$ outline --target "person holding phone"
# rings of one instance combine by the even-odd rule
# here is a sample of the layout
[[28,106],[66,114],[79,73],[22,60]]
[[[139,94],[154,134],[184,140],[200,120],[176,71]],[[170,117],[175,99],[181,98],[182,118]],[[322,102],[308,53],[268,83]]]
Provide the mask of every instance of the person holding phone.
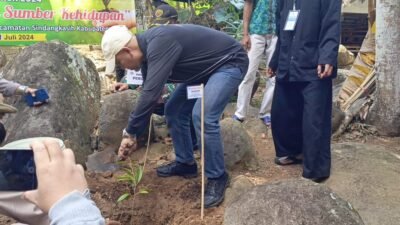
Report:
[[[4,79],[2,74],[0,71],[0,94],[1,94],[5,97],[10,97],[14,95],[24,95],[29,94],[33,96],[34,97],[37,90],[38,89],[31,88],[27,86],[11,81]],[[7,104],[0,102],[0,144],[3,142],[6,136],[6,130],[1,120],[6,113],[14,113],[18,111],[13,107]]]
[[[27,223],[33,225],[45,225],[49,224],[48,218],[46,214],[33,204],[21,198],[23,192],[19,191],[0,191],[0,214],[6,215],[18,220],[18,221]],[[0,73],[0,93],[5,97],[10,97],[16,95],[24,95],[29,94],[35,96],[37,89],[32,88],[3,78],[2,73]],[[15,108],[9,105],[4,103],[0,103],[0,118],[1,120],[6,113],[14,113],[18,111]],[[2,122],[0,120],[0,144],[5,140],[7,132]],[[19,210],[15,210],[17,207]]]
[[[6,192],[0,192],[0,213],[11,217],[20,222],[32,225],[60,225],[81,224],[102,225],[106,223],[99,210],[90,198],[90,194],[82,166],[76,164],[74,154],[71,149],[62,149],[63,144],[62,141],[55,139],[34,138],[33,140],[27,139],[23,140],[22,144],[16,142],[8,144],[0,150],[1,157],[0,164],[0,174],[12,170],[15,172],[32,168],[32,160],[34,164],[35,171],[29,171],[29,173],[35,172],[35,176],[25,177],[25,183],[15,182],[10,185],[0,185],[1,188],[5,188]],[[27,147],[25,142],[31,143],[32,150]],[[23,145],[25,149],[20,149]],[[21,164],[19,165],[9,165],[12,164]],[[112,224],[111,221],[106,224]],[[14,189],[19,191],[11,191]],[[35,188],[35,190],[29,190]]]
[[44,212],[48,213],[51,225],[82,225],[86,224],[97,225],[105,225],[106,222],[97,206],[90,198],[90,194],[85,176],[83,167],[75,162],[74,152],[70,149],[61,150],[60,144],[52,140],[46,140],[41,142],[33,142],[31,146],[34,154],[34,158],[38,183],[38,189],[24,192],[24,197],[39,207]]

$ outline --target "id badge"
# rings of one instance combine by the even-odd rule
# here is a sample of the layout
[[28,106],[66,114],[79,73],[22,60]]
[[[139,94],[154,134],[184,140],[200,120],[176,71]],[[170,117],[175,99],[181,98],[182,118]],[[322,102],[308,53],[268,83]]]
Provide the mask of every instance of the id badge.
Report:
[[297,23],[300,12],[299,10],[290,10],[285,25],[284,30],[287,31],[294,31]]

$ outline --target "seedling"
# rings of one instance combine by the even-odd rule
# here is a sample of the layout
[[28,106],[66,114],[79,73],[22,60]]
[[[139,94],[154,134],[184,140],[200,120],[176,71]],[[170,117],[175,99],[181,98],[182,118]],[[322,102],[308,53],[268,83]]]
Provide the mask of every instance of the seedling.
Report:
[[124,183],[128,185],[128,190],[117,199],[117,203],[127,200],[131,198],[132,198],[132,202],[133,202],[136,195],[141,194],[149,194],[148,190],[144,188],[138,189],[138,186],[143,177],[143,167],[137,164],[133,161],[133,160],[129,162],[128,167],[123,169],[124,173],[124,174],[118,177],[117,180]]

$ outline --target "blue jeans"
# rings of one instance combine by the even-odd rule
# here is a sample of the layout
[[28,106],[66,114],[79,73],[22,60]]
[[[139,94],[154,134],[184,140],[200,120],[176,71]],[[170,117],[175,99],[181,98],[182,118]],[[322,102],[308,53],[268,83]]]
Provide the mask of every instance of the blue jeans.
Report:
[[[223,145],[220,132],[220,126],[219,121],[224,110],[230,99],[238,88],[246,72],[238,68],[231,65],[224,65],[213,73],[205,85],[204,95],[205,109],[204,113],[205,143],[205,175],[209,178],[216,178],[221,176],[225,171],[224,157],[223,150]],[[165,114],[167,122],[172,138],[176,156],[176,161],[182,163],[191,163],[194,161],[192,140],[190,134],[190,116],[192,115],[193,122],[199,146],[200,148],[201,116],[201,99],[187,99],[187,84],[179,84],[167,103],[165,109]]]

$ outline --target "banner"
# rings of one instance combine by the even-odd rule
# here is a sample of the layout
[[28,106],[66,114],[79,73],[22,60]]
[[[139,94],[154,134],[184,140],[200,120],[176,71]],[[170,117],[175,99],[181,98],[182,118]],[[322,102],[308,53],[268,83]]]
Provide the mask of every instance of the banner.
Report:
[[135,9],[134,0],[0,0],[0,45],[27,45],[56,39],[61,40],[69,44],[100,44],[102,33],[111,25],[124,24],[131,28],[135,25]]

